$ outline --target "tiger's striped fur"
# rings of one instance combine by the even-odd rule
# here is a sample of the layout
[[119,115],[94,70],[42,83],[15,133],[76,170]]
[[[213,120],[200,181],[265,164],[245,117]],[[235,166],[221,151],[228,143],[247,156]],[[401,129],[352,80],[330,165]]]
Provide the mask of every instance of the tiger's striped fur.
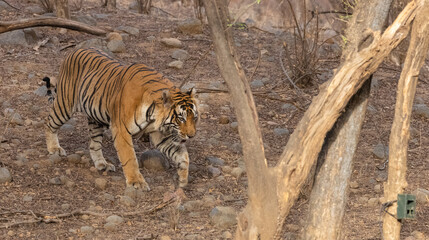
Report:
[[74,112],[81,111],[87,115],[90,131],[90,154],[96,168],[100,170],[116,170],[113,165],[106,162],[101,151],[103,132],[105,128],[110,127],[119,159],[122,165],[127,185],[150,190],[140,171],[133,146],[132,136],[139,134],[149,134],[152,143],[178,166],[179,186],[184,188],[188,181],[189,156],[184,141],[195,136],[198,117],[198,112],[193,89],[186,93],[180,92],[170,81],[154,70],[143,64],[124,65],[98,50],[93,48],[76,50],[67,56],[61,65],[60,74],[56,88],[56,97],[53,103],[53,107],[46,122],[46,140],[49,153],[54,154],[66,155],[64,149],[60,147],[57,135],[58,129],[69,120]]

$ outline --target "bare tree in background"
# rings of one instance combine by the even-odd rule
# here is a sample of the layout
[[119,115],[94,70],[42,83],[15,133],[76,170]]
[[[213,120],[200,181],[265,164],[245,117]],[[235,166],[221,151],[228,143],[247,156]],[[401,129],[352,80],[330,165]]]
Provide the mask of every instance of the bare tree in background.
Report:
[[211,30],[217,61],[221,74],[228,85],[239,125],[239,130],[248,180],[248,202],[243,211],[239,214],[236,235],[236,239],[279,239],[284,221],[295,201],[306,178],[320,151],[327,132],[331,129],[351,98],[362,86],[369,77],[378,67],[384,59],[408,34],[410,25],[419,9],[429,0],[415,0],[404,9],[395,21],[382,35],[378,32],[369,33],[368,36],[372,41],[347,55],[342,64],[337,70],[332,79],[321,86],[319,95],[315,97],[291,136],[276,166],[269,169],[266,162],[261,134],[258,122],[258,117],[251,90],[234,48],[233,40],[227,20],[229,16],[226,0],[204,0],[204,5]]
[[138,9],[139,13],[150,14],[151,9],[152,5],[152,0],[137,0],[138,5]]
[[57,17],[61,18],[70,19],[69,3],[68,0],[55,0],[55,4],[56,12]]
[[[352,162],[359,139],[361,129],[364,119],[370,91],[370,81],[367,81],[362,88],[352,99],[349,103],[343,116],[338,120],[325,143],[322,152],[327,153],[319,159],[322,163],[315,182],[310,198],[310,209],[305,224],[302,239],[341,239],[341,227],[344,214],[344,210],[347,203],[347,188],[352,169]],[[382,31],[386,24],[389,10],[392,0],[383,0],[379,1],[365,0],[361,0],[355,7],[353,15],[349,22],[346,32],[347,45],[343,51],[342,59],[346,59],[347,55],[357,51],[360,45],[368,45],[368,36],[361,33],[370,30],[371,32]]]

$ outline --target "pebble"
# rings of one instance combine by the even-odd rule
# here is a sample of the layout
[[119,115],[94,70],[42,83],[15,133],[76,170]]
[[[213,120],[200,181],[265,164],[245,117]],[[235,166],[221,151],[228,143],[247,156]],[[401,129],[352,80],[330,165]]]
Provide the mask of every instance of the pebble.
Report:
[[219,115],[219,124],[228,124],[230,122],[229,117],[225,115],[221,115],[220,117]]
[[183,62],[179,60],[175,60],[177,61],[170,62],[168,65],[168,67],[178,69],[182,69],[183,67]]
[[253,80],[250,84],[251,86],[256,88],[259,87],[263,87],[264,85],[264,83],[260,80]]
[[137,36],[139,33],[139,29],[135,27],[127,26],[121,26],[117,28],[114,30],[122,31],[134,36]]
[[429,107],[425,104],[415,104],[413,107],[413,113],[417,115],[425,118],[429,118]]
[[412,194],[416,196],[416,199],[418,203],[429,203],[429,190],[423,189],[424,188],[419,188],[412,192]]
[[10,122],[11,124],[20,125],[20,126],[24,125],[24,121],[19,113],[15,113],[11,118]]
[[224,231],[226,232],[223,232],[221,238],[224,239],[232,239],[233,237],[232,233],[228,231]]
[[50,184],[55,185],[63,185],[63,183],[59,177],[53,177],[55,178],[51,178],[49,181]]
[[164,235],[160,237],[160,240],[170,240],[172,239],[168,236]]
[[196,19],[187,19],[184,21],[179,23],[178,26],[178,30],[183,33],[186,34],[201,34],[203,31],[203,26],[200,20]]
[[76,164],[81,162],[81,156],[78,154],[71,154],[67,156],[67,160],[71,163],[75,163]]
[[102,197],[103,200],[106,201],[113,202],[115,201],[115,197],[112,195],[108,193],[104,193]]
[[293,104],[292,104],[287,103],[283,104],[281,108],[284,110],[289,111],[293,111],[297,109]]
[[231,207],[218,206],[214,208],[213,208],[210,213],[209,215],[211,222],[216,228],[225,229],[234,226],[237,222],[237,218],[236,220],[237,215],[235,209]]
[[110,40],[107,44],[107,47],[111,52],[116,53],[121,53],[126,51],[126,48],[124,42],[122,40],[112,39],[114,40]]
[[65,171],[66,175],[71,175],[72,172],[71,169],[66,169]]
[[171,56],[172,58],[178,60],[182,61],[186,61],[189,57],[189,53],[185,50],[181,49],[178,49],[174,51]]
[[26,202],[31,202],[33,200],[32,196],[28,195],[26,195],[23,197],[23,201]]
[[66,204],[62,204],[61,207],[63,210],[67,210],[70,209],[70,204],[64,203]]
[[203,200],[203,205],[204,207],[208,207],[213,208],[216,204],[216,198],[214,196],[210,195],[207,195],[203,197],[202,202]]
[[118,229],[118,224],[116,224],[112,222],[108,222],[104,224],[104,228],[109,231],[114,232],[112,231],[117,231]]
[[156,150],[148,150],[142,154],[138,160],[139,166],[145,168],[149,170],[158,171],[164,171],[170,168],[170,166],[169,162],[160,151]]
[[244,170],[243,169],[239,167],[236,167],[232,169],[230,174],[238,180],[240,179],[244,172]]
[[122,34],[120,34],[116,32],[109,32],[111,33],[107,34],[107,37],[108,41],[115,40],[120,40],[122,41],[123,39],[121,35]]
[[275,135],[280,136],[288,135],[289,134],[289,130],[285,128],[275,128],[273,131]]
[[12,178],[11,174],[7,168],[2,167],[1,169],[0,167],[0,184],[7,183],[5,182],[9,182],[13,179]]
[[203,202],[200,200],[190,200],[192,201],[188,201],[183,204],[184,210],[189,211],[187,212],[192,212],[197,210],[201,205],[202,207]]
[[418,231],[414,231],[410,234],[417,240],[427,240],[427,238],[426,238],[424,233]]
[[353,181],[349,183],[350,188],[355,189],[356,189],[360,186],[359,185],[356,181]]
[[208,168],[207,168],[209,176],[213,178],[219,176],[221,173],[220,169],[212,166],[208,166]]
[[68,123],[67,123],[63,125],[62,125],[60,129],[63,131],[74,131],[75,129],[76,128],[72,125]]
[[74,187],[75,183],[74,182],[69,180],[70,181],[68,181],[64,184],[69,188],[70,188]]
[[94,232],[94,228],[90,226],[82,226],[80,230],[82,232],[80,233],[86,234],[90,234]]
[[375,157],[379,159],[386,159],[388,156],[388,147],[381,143],[379,143],[374,147],[372,152]]
[[206,159],[211,165],[216,166],[224,166],[225,163],[224,160],[217,157],[212,156],[208,156],[207,158],[206,156]]
[[136,206],[136,202],[130,197],[128,196],[121,196],[120,199],[120,203],[125,206],[130,207]]
[[118,225],[124,222],[124,219],[121,217],[117,215],[112,215],[106,218],[106,222],[110,222],[115,224]]
[[49,161],[50,161],[54,164],[60,163],[62,159],[61,156],[60,156],[57,154],[51,154],[53,155],[49,155]]
[[103,178],[96,178],[95,181],[95,188],[101,190],[105,190],[107,186],[107,180]]
[[223,166],[221,167],[222,171],[223,172],[229,174],[231,173],[232,169],[232,167],[228,166]]
[[381,191],[381,186],[382,185],[378,184],[374,186],[374,190],[377,192]]
[[162,38],[161,41],[165,46],[175,48],[181,48],[182,46],[182,42],[179,40],[175,38]]
[[372,207],[377,206],[379,202],[379,198],[370,198],[368,201],[368,205]]

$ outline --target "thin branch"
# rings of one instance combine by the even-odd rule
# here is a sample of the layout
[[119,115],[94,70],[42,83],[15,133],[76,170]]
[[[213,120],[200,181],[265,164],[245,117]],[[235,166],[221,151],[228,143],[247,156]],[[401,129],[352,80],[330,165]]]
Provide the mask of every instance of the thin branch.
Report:
[[301,94],[302,94],[302,93],[301,89],[297,86],[289,76],[284,66],[282,58],[283,49],[281,49],[279,53],[279,58],[281,67],[283,71],[283,72],[287,78],[288,80],[295,89]]
[[256,71],[259,66],[261,59],[262,54],[260,49],[259,48],[259,53],[257,63],[248,81],[251,82],[255,73],[256,73]]
[[21,11],[21,9],[20,9],[16,7],[15,7],[9,3],[5,0],[0,0],[4,2],[9,6],[15,9],[16,10]]

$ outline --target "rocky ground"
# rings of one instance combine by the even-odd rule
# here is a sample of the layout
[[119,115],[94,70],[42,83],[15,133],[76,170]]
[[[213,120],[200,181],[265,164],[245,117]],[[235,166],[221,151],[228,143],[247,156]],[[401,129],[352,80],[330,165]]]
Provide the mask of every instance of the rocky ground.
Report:
[[[137,14],[134,10],[124,9],[109,13],[95,2],[73,11],[74,19],[91,24],[116,30],[105,38],[67,30],[46,27],[0,34],[0,236],[5,239],[231,239],[235,229],[235,216],[247,202],[246,189],[247,181],[235,116],[228,94],[221,92],[227,89],[217,67],[208,28],[188,19],[193,16],[191,11],[178,13],[166,8],[169,13],[155,9],[150,16]],[[108,131],[104,138],[104,154],[117,168],[117,172],[99,172],[93,166],[88,153],[89,136],[85,117],[79,113],[60,130],[60,142],[69,155],[64,158],[48,155],[44,139],[43,124],[50,107],[47,98],[40,96],[43,92],[41,79],[45,76],[55,77],[58,73],[59,64],[66,54],[78,47],[99,47],[126,63],[140,62],[156,68],[178,85],[185,81],[184,90],[194,86],[199,92],[201,118],[197,136],[187,144],[191,159],[189,187],[182,192],[175,192],[175,169],[156,152],[145,152],[152,147],[147,142],[135,141],[135,148],[142,166],[141,170],[153,191],[148,192],[135,192],[125,188],[125,180]],[[328,79],[339,62],[340,48],[334,41],[320,49],[322,67],[319,76],[319,82],[305,88],[301,95],[290,87],[279,64],[278,55],[286,35],[253,29],[235,29],[235,44],[239,51],[242,64],[248,76],[252,75],[258,60],[259,52],[263,52],[259,65],[250,81],[254,92],[262,93],[255,96],[269,166],[274,166],[291,133],[314,95],[318,93],[318,85]],[[342,231],[345,239],[380,239],[380,210],[383,185],[387,177],[387,169],[380,169],[388,156],[388,143],[394,108],[396,84],[401,68],[385,62],[374,76],[368,110],[354,163],[354,168],[349,190],[350,194]],[[427,64],[419,81],[411,127],[411,134],[408,158],[408,192],[417,194],[418,201],[417,219],[403,221],[402,237],[409,240],[429,238],[429,161],[428,154],[429,134],[427,130],[429,122]],[[283,239],[296,239],[302,228],[308,206],[306,197],[302,196],[294,206],[285,226]],[[34,2],[19,1],[15,5],[24,6],[21,11],[16,11],[0,2],[0,20],[13,20],[43,14],[43,10]]]

